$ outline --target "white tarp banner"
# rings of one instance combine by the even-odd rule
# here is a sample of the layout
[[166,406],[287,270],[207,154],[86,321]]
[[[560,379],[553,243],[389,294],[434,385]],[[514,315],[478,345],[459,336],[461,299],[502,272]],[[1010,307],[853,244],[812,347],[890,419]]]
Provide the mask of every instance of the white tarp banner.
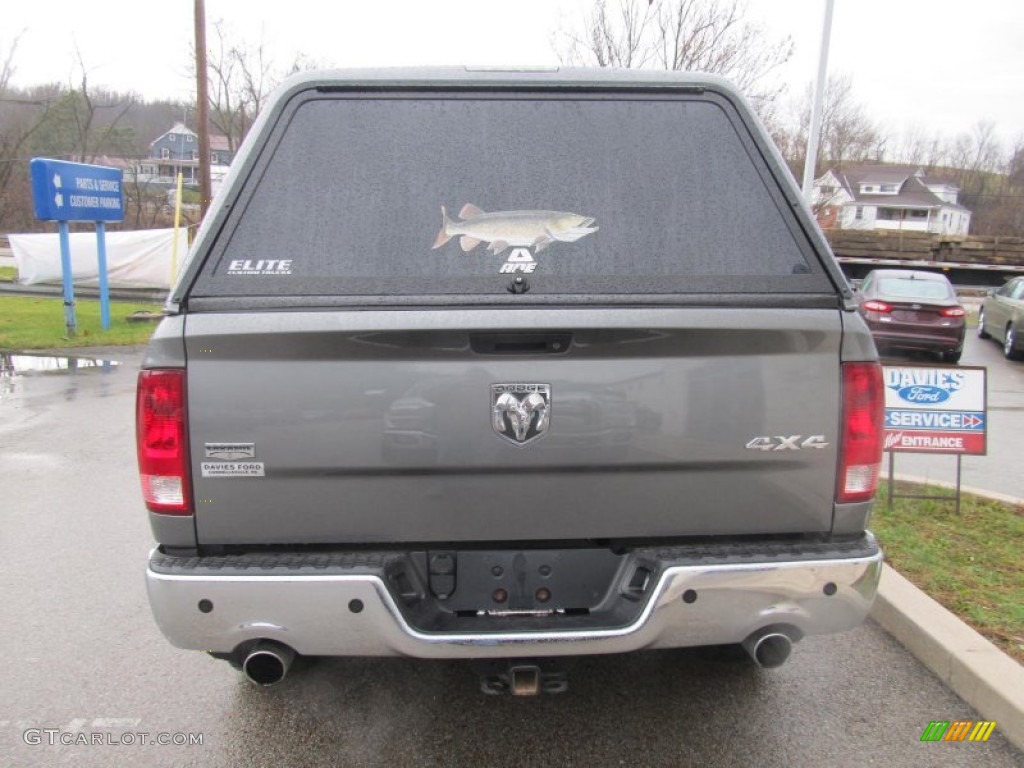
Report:
[[[106,232],[106,244],[109,287],[114,288],[170,288],[173,240],[173,229]],[[48,283],[61,284],[62,276],[59,237],[57,233],[11,235],[9,239],[18,270],[19,283],[28,285]],[[98,286],[97,236],[94,232],[70,233],[70,246],[73,280],[76,285]],[[184,255],[184,232],[178,249]]]

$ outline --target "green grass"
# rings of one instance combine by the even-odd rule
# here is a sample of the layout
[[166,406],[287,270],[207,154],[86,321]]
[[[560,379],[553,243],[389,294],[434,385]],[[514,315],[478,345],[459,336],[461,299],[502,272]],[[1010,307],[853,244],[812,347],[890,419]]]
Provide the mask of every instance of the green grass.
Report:
[[[889,564],[924,591],[1019,661],[1024,662],[1024,509],[968,495],[963,495],[959,515],[952,501],[894,499],[892,512],[888,511],[886,487],[882,484],[870,526],[877,535]],[[952,495],[950,490],[896,483],[896,494]]]
[[17,277],[17,267],[8,267],[0,267],[0,282],[14,282]]
[[104,332],[101,327],[99,300],[76,300],[77,335],[69,338],[66,330],[62,298],[0,297],[0,350],[23,350],[114,345],[134,345],[147,343],[155,327],[155,323],[129,323],[124,319],[133,312],[141,310],[159,313],[162,305],[111,302],[111,328]]

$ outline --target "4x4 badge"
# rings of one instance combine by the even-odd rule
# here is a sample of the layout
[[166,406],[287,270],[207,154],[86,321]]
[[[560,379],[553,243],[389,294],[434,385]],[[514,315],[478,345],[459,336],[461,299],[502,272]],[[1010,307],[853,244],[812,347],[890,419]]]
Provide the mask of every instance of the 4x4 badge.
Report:
[[550,385],[530,383],[509,383],[491,385],[491,408],[493,428],[498,435],[517,445],[523,445],[542,436],[548,430],[551,416],[551,404]]

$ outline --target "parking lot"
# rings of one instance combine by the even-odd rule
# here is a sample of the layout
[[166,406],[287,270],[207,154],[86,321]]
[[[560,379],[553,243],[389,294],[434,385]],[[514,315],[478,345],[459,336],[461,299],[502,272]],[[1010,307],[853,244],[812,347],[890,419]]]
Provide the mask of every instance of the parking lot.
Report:
[[[484,765],[811,765],[1018,766],[1024,758],[996,731],[987,743],[922,743],[919,738],[930,721],[981,718],[872,622],[849,634],[806,639],[796,647],[789,665],[764,671],[692,650],[580,659],[571,667],[569,692],[558,696],[523,699],[483,696],[468,664],[397,659],[303,659],[281,685],[261,691],[246,682],[224,662],[168,646],[152,621],[142,578],[151,540],[137,485],[133,436],[133,400],[139,353],[114,353],[119,364],[19,375],[0,381],[0,471],[4,480],[0,566],[6,624],[0,648],[5,664],[0,706],[0,764],[5,765]],[[963,363],[990,365],[991,457],[965,461],[965,483],[984,486],[992,477],[1008,479],[1003,492],[1021,494],[1019,476],[1009,471],[1019,456],[1024,365],[1001,360],[997,346],[971,338]],[[938,464],[917,468],[901,458],[898,470],[940,478]]]

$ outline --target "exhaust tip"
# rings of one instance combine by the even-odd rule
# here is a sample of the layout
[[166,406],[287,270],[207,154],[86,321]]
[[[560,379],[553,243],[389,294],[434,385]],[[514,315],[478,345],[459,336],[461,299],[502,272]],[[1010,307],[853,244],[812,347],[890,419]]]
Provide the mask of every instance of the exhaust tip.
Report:
[[792,648],[792,640],[787,634],[776,631],[763,631],[752,634],[741,644],[757,665],[762,668],[776,668],[782,666],[789,658]]
[[286,676],[295,656],[295,652],[291,648],[275,641],[263,640],[255,644],[245,656],[242,667],[243,674],[252,684],[260,686],[270,686],[281,682]]

